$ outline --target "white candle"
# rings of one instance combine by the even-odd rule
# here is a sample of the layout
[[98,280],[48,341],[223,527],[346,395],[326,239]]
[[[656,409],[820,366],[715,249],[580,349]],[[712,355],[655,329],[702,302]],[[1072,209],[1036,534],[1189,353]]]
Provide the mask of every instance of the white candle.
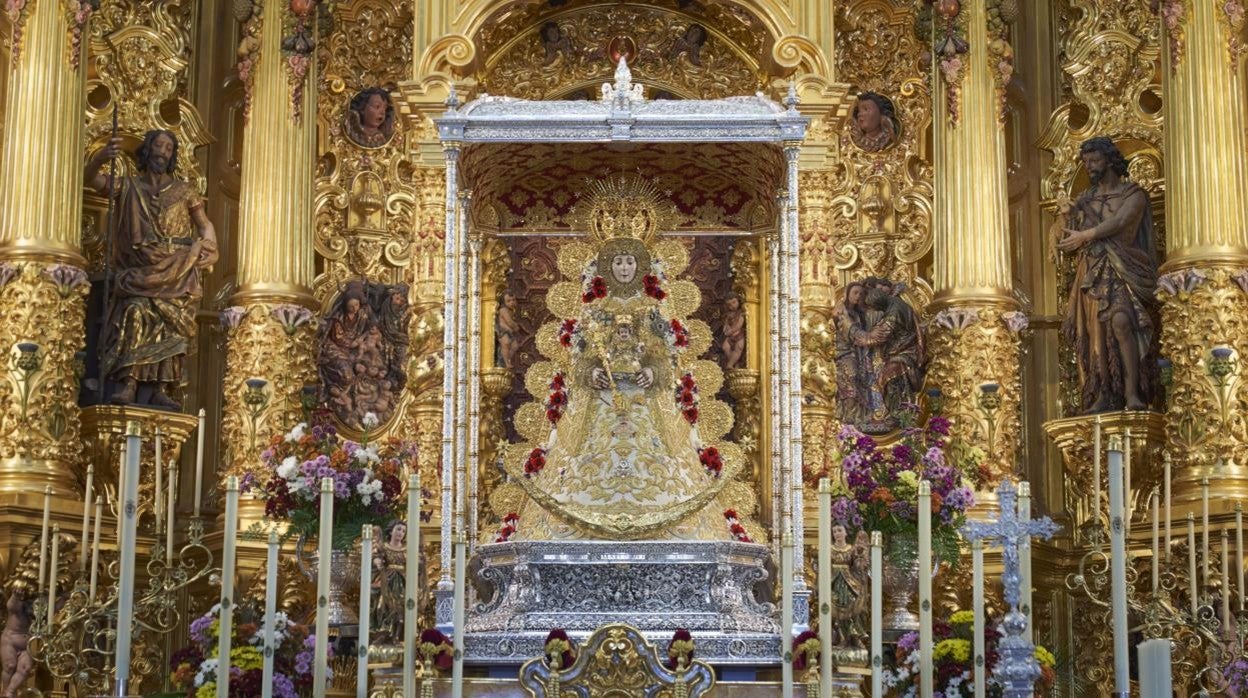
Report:
[[1129,695],[1129,653],[1127,623],[1126,553],[1124,510],[1123,451],[1120,437],[1112,436],[1109,443],[1109,487],[1111,562],[1111,602],[1113,621],[1113,655],[1115,696]]
[[1132,437],[1130,428],[1125,428],[1124,433],[1124,521],[1129,528],[1133,517],[1133,500],[1131,495],[1132,489]]
[[168,499],[166,508],[167,512],[167,518],[165,530],[166,536],[166,564],[171,566],[173,559],[174,535],[174,521],[176,506],[176,489],[177,473],[175,461],[171,459],[168,466]]
[[264,624],[263,644],[266,649],[262,662],[262,698],[272,698],[272,687],[274,672],[274,657],[277,650],[275,640],[275,623],[278,577],[278,554],[280,547],[277,530],[273,527],[268,534],[266,568]]
[[322,478],[321,483],[320,508],[320,517],[318,537],[317,609],[315,622],[314,677],[313,691],[316,698],[324,698],[326,694],[328,643],[328,596],[330,585],[333,525],[334,491],[334,482],[332,478]]
[[1237,589],[1239,600],[1239,609],[1242,613],[1245,609],[1245,579],[1244,556],[1243,516],[1242,505],[1240,502],[1236,502],[1235,508],[1236,514],[1236,547],[1237,569]]
[[1190,608],[1192,619],[1197,616],[1199,601],[1197,575],[1196,547],[1195,524],[1193,512],[1188,512],[1187,522],[1188,526],[1189,580],[1189,588]]
[[81,541],[79,561],[79,570],[80,574],[86,570],[88,551],[88,541],[90,529],[91,506],[93,498],[93,465],[88,465],[84,490],[84,496]]
[[120,449],[120,458],[117,471],[118,475],[118,483],[116,489],[116,496],[113,502],[113,511],[115,518],[115,528],[116,544],[119,551],[121,547],[121,543],[123,518],[122,508],[124,500],[125,480],[126,465],[128,462],[127,443],[123,442]]
[[357,675],[357,696],[368,696],[368,667],[370,636],[370,613],[373,549],[373,526],[365,524],[362,528],[359,589],[359,625]]
[[1171,461],[1169,452],[1168,451],[1163,454],[1163,466],[1164,470],[1163,485],[1163,493],[1165,517],[1165,557],[1168,564],[1171,556],[1171,542],[1172,538],[1171,529]]
[[217,674],[217,698],[228,698],[229,684],[229,674],[228,670],[232,636],[232,623],[237,530],[238,526],[239,484],[237,476],[229,476],[226,485],[226,501],[223,540],[218,653],[218,657],[227,668],[223,671],[219,666]]
[[794,545],[788,516],[783,519],[782,528],[781,559],[782,604],[782,687],[783,695],[792,696],[794,691],[793,652],[793,557],[792,553]]
[[138,422],[130,421],[127,425],[125,459],[117,505],[119,528],[119,561],[117,627],[115,644],[116,656],[115,663],[116,695],[128,695],[128,688],[133,630],[133,608],[136,567],[137,515],[141,446],[140,427]]
[[1093,475],[1093,503],[1091,513],[1092,520],[1099,525],[1100,519],[1101,450],[1101,418],[1099,415],[1095,418],[1093,433],[1093,462],[1094,466]]
[[1151,563],[1152,583],[1151,587],[1152,593],[1155,597],[1159,589],[1160,548],[1159,513],[1159,496],[1155,490],[1151,496],[1152,540],[1152,558]]
[[58,581],[59,535],[59,525],[55,523],[52,527],[50,570],[48,585],[46,620],[46,625],[48,632],[52,631],[56,605]]
[[206,412],[202,407],[198,413],[196,468],[194,487],[194,501],[193,515],[196,519],[200,516],[202,496],[203,462],[204,458],[204,445],[206,426]]
[[[1020,541],[1018,550],[1020,563],[1021,589],[1021,596],[1020,601],[1026,622],[1024,635],[1029,641],[1033,641],[1033,620],[1032,605],[1033,601],[1032,560],[1030,537],[1025,537]],[[1030,483],[1025,481],[1018,484],[1017,514],[1019,519],[1023,521],[1031,520],[1031,502]]]
[[[832,489],[830,479],[821,478],[818,485],[817,495],[819,516],[818,567],[818,597],[820,601],[819,614],[819,636],[821,648],[829,648],[833,647],[832,635],[831,607],[832,591],[831,583],[832,571],[831,551],[832,539],[832,519],[831,515],[832,497]],[[823,661],[820,666],[820,698],[830,698],[832,686],[832,661]],[[827,656],[826,649],[823,655]]]
[[871,666],[872,696],[883,696],[883,624],[882,581],[883,573],[882,550],[883,540],[881,531],[873,531],[870,536],[871,546],[871,601]]
[[[406,600],[404,630],[406,641],[403,645],[409,647],[416,647],[416,639],[419,587],[419,566],[420,512],[421,494],[420,477],[418,471],[413,467],[408,483],[408,499],[406,536],[405,577],[405,594]],[[403,694],[404,698],[415,698],[415,652],[404,652]]]
[[1210,583],[1210,537],[1209,514],[1209,482],[1207,477],[1202,479],[1202,555],[1201,559],[1202,583],[1207,587]]
[[[1234,634],[1231,625],[1231,549],[1227,540],[1227,529],[1223,527],[1222,532],[1222,635],[1231,638]],[[52,549],[56,549],[55,541],[52,545]]]
[[47,555],[48,539],[50,524],[50,506],[52,490],[52,486],[46,485],[44,492],[44,500],[40,547],[38,583],[38,592],[43,593],[45,584],[47,571]]
[[918,487],[918,527],[919,603],[920,698],[932,698],[934,689],[933,660],[932,574],[931,527],[931,506],[930,481],[921,480]]
[[96,593],[99,562],[101,521],[103,510],[103,501],[101,496],[97,495],[95,498],[94,527],[92,535],[92,545],[90,569],[89,596],[90,601],[94,601]]
[[455,583],[453,599],[453,645],[455,649],[452,670],[452,698],[462,698],[464,674],[463,658],[465,611],[467,582],[466,575],[466,536],[461,529],[457,534],[454,541],[455,567]]
[[971,542],[973,561],[973,658],[974,698],[984,698],[986,694],[986,664],[984,568],[983,540],[977,539]]
[[1141,698],[1173,698],[1171,642],[1168,638],[1145,640],[1138,645],[1138,657],[1140,694]]
[[163,495],[162,468],[163,461],[162,452],[162,434],[159,426],[157,426],[154,433],[155,445],[155,458],[153,463],[154,475],[153,501],[154,525],[155,532],[159,534],[163,521],[163,512],[162,499]]

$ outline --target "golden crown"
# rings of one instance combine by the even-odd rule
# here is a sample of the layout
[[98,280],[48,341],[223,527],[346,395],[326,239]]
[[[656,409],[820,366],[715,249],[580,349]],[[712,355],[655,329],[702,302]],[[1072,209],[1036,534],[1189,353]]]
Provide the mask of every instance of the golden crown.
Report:
[[649,246],[656,238],[660,229],[670,219],[672,206],[661,194],[653,184],[639,177],[611,177],[606,179],[589,182],[589,194],[582,205],[581,215],[591,240],[598,243],[620,238],[634,238]]

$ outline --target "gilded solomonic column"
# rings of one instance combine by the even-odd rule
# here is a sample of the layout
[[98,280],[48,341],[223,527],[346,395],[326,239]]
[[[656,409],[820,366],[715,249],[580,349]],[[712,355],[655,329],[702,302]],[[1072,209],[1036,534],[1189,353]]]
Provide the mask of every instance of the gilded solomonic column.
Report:
[[[931,310],[928,388],[941,390],[944,414],[952,420],[955,438],[966,447],[982,449],[996,480],[1013,471],[1020,440],[1020,404],[1021,390],[1018,334],[1027,324],[1011,291],[1003,112],[1005,83],[1010,77],[1012,57],[1005,30],[1011,3],[1000,0],[938,0],[924,24],[930,31],[934,53],[935,108],[934,121],[934,295]],[[992,490],[995,483],[986,483],[982,490]]]
[[6,5],[11,25],[11,72],[8,76],[0,174],[0,331],[3,368],[0,396],[0,492],[40,492],[49,484],[58,492],[76,480],[69,471],[80,452],[78,394],[84,336],[85,299],[89,286],[80,252],[84,91],[83,40],[91,5],[73,0],[27,0]]
[[1168,397],[1167,425],[1169,449],[1179,469],[1176,475],[1176,497],[1190,500],[1199,496],[1201,479],[1208,477],[1217,492],[1235,498],[1248,493],[1248,389],[1244,362],[1248,349],[1248,168],[1246,157],[1244,87],[1238,67],[1245,51],[1242,35],[1244,8],[1242,0],[1164,0],[1159,4],[1166,39],[1166,63],[1163,71],[1166,175],[1166,260],[1161,269],[1163,385]]
[[283,432],[302,419],[306,404],[317,400],[314,355],[316,319],[310,288],[314,277],[313,244],[313,178],[316,156],[316,64],[314,57],[318,12],[328,12],[312,0],[286,0],[235,5],[243,26],[238,70],[247,88],[247,119],[243,148],[239,234],[238,289],[222,319],[230,332],[224,392],[224,468],[241,475],[273,435]]

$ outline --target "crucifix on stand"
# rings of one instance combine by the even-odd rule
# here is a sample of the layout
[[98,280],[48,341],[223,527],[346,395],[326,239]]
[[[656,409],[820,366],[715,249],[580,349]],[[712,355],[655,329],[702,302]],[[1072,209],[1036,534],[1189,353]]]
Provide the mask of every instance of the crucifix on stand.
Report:
[[1020,698],[1033,695],[1035,682],[1041,675],[1040,666],[1034,656],[1034,647],[1026,632],[1028,620],[1020,609],[1022,579],[1020,572],[1019,545],[1034,536],[1047,540],[1057,532],[1059,527],[1047,517],[1036,519],[1019,519],[1017,512],[1017,492],[1013,482],[1005,479],[999,486],[1000,517],[996,522],[969,522],[962,531],[969,541],[995,539],[1002,547],[1003,571],[1002,577],[1004,602],[1009,609],[1002,624],[1004,634],[998,645],[1000,657],[996,672],[1005,689],[1005,698]]

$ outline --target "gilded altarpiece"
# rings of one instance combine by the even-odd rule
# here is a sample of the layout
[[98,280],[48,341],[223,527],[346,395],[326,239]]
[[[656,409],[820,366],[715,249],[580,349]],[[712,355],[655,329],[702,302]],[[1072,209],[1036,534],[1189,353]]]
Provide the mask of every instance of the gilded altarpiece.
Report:
[[[932,246],[932,165],[924,143],[931,118],[930,96],[921,61],[923,46],[914,33],[915,16],[912,4],[886,0],[861,0],[838,5],[836,16],[837,75],[857,93],[872,92],[884,96],[894,107],[892,139],[881,148],[862,147],[852,116],[838,122],[829,119],[821,123],[838,156],[828,169],[805,169],[801,172],[802,298],[804,363],[802,381],[807,400],[803,410],[804,472],[811,487],[820,476],[836,471],[835,435],[837,427],[834,309],[844,304],[847,283],[878,276],[906,286],[902,297],[915,308],[925,307],[932,297],[929,269]],[[821,129],[811,128],[816,138]]]

